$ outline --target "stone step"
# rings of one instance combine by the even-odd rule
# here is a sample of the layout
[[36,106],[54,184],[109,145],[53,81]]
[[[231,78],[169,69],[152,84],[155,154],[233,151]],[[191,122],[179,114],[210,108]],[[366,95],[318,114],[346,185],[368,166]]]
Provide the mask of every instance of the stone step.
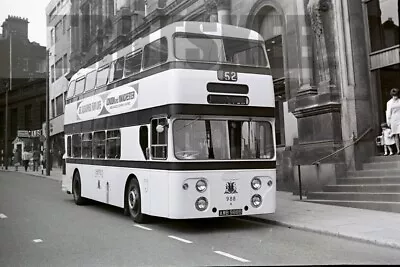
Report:
[[376,156],[369,158],[368,162],[387,162],[400,161],[400,155],[394,155],[392,156]]
[[363,201],[356,201],[334,200],[308,200],[308,199],[305,201],[309,202],[322,204],[333,205],[348,207],[363,209],[366,209],[382,211],[393,212],[400,213],[400,203],[398,202],[385,202]]
[[400,184],[361,184],[357,185],[351,184],[347,184],[349,185],[328,185],[323,188],[324,193],[325,192],[377,192],[396,193],[400,193]]
[[398,169],[387,169],[371,170],[348,171],[348,177],[378,177],[387,176],[400,177],[400,168]]
[[400,202],[400,193],[380,193],[358,192],[311,192],[307,194],[307,200],[313,200],[311,199],[320,200],[336,200],[357,201],[362,201],[385,202]]
[[366,170],[399,170],[400,168],[400,161],[389,161],[387,162],[375,162],[367,163],[363,164],[363,169]]
[[383,184],[400,184],[400,177],[383,176],[383,177],[376,176],[374,177],[354,177],[344,178],[340,178],[336,179],[337,185],[360,185],[369,184],[369,185],[376,184],[374,185]]

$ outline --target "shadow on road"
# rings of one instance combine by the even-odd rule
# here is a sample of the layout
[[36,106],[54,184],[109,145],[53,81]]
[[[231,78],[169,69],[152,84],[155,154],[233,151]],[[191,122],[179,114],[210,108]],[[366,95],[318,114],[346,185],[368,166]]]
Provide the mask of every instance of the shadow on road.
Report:
[[[265,229],[272,228],[272,225],[246,220],[246,216],[234,217],[205,218],[203,219],[170,219],[151,216],[149,222],[144,225],[150,226],[156,226],[165,230],[169,230],[190,233],[197,233],[224,232],[228,232],[253,229]],[[132,220],[129,217],[124,215],[122,208],[117,207],[105,204],[97,201],[89,200],[85,207],[98,212],[121,219],[124,218],[128,221]],[[67,199],[64,201],[71,203],[71,205],[75,205],[73,199]]]

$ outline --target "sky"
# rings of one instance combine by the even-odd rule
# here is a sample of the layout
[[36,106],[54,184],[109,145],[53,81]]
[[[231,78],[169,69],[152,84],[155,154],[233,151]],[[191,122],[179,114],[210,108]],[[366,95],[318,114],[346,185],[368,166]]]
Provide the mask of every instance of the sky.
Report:
[[[50,3],[50,0],[0,0],[1,5],[0,12],[0,26],[4,21],[9,15],[17,16],[27,18],[29,22],[28,27],[28,36],[30,41],[36,42],[43,46],[46,46],[46,15],[45,10],[48,3]],[[0,27],[0,31],[3,29]]]

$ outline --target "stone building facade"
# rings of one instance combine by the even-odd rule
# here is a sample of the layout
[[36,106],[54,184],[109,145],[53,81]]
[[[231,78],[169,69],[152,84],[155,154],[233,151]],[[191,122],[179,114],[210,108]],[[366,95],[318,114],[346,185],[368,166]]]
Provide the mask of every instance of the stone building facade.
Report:
[[[46,86],[45,47],[41,46],[35,42],[31,42],[28,38],[28,19],[13,16],[9,16],[2,24],[3,31],[0,37],[0,144],[0,164],[5,164],[5,157],[7,156],[10,162],[13,152],[14,147],[13,142],[16,138],[19,131],[33,131],[36,133],[41,133],[42,125],[45,121],[46,102]],[[31,144],[27,148],[29,151],[40,148],[39,138],[35,136],[35,140],[25,140]],[[6,91],[8,91],[8,112],[6,110]],[[12,82],[10,86],[10,57],[11,59],[11,77]],[[5,151],[5,142],[7,142],[7,154]],[[8,120],[5,119],[8,113]],[[6,129],[7,131],[7,141],[6,138]]]
[[[263,0],[116,0],[91,1],[87,0],[72,0],[72,33],[71,75],[79,68],[93,63],[104,55],[127,45],[131,41],[172,22],[181,20],[214,21],[254,29],[264,37],[271,65],[275,91],[278,156],[278,188],[296,192],[298,169],[302,174],[305,191],[319,190],[323,185],[334,182],[337,177],[346,176],[347,171],[358,169],[365,160],[376,153],[374,138],[379,132],[379,125],[384,119],[384,102],[388,100],[381,85],[377,85],[379,68],[398,68],[398,15],[396,11],[382,31],[385,35],[389,26],[395,34],[387,34],[391,38],[388,45],[376,44],[375,37],[370,37],[371,32],[379,34],[383,24],[375,20],[386,10],[385,1],[398,8],[398,0]],[[391,82],[385,88],[399,86],[399,78],[385,72]],[[320,160],[342,148],[347,148],[327,158]],[[389,50],[392,62],[383,62],[388,56]],[[373,47],[384,51],[374,52]],[[354,141],[361,137],[360,141],[353,145]],[[312,164],[318,160],[320,164]]]

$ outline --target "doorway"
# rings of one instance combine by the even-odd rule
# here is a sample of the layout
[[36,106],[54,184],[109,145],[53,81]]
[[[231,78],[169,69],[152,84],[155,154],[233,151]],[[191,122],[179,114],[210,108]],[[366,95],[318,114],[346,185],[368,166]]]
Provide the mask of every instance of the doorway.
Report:
[[400,88],[400,64],[396,64],[394,65],[382,68],[376,71],[377,73],[377,86],[378,90],[379,108],[379,117],[380,123],[386,122],[386,108],[387,102],[391,99],[390,92],[392,88]]

